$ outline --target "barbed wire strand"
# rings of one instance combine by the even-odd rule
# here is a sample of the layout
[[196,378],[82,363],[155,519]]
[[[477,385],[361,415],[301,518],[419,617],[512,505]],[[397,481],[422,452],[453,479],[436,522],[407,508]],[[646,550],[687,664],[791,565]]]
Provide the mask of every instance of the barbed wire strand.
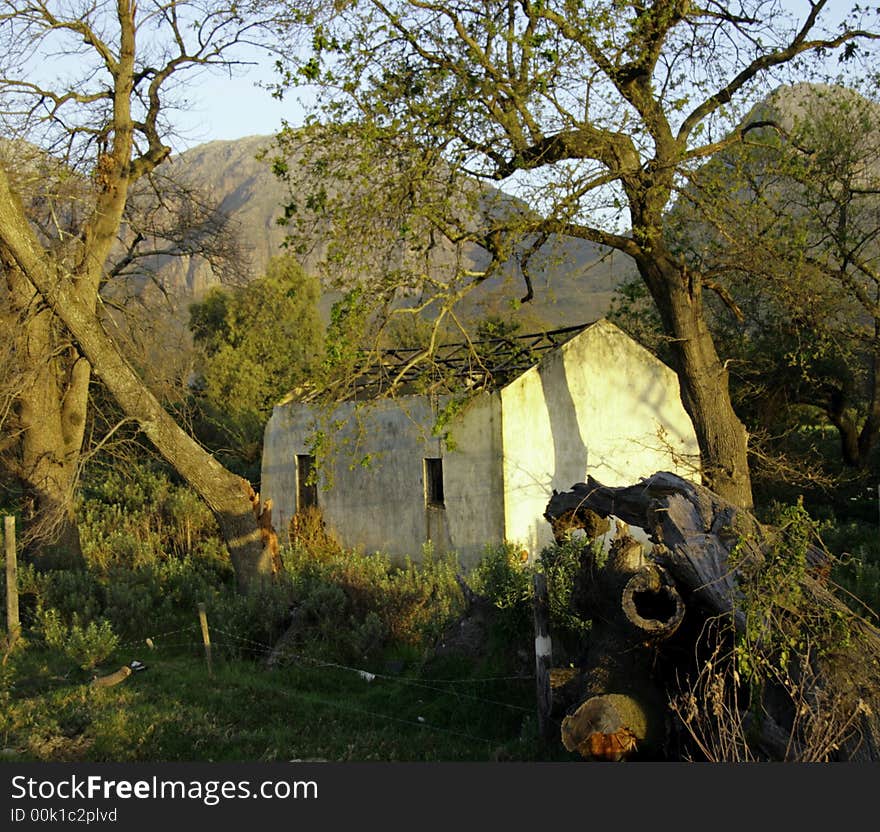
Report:
[[[459,699],[467,699],[500,706],[523,712],[531,712],[530,708],[498,700],[491,699],[457,691],[452,691],[419,681],[366,670],[308,656],[291,651],[284,651],[284,655],[300,661],[307,662],[323,667],[328,667],[353,673],[365,679],[382,679],[400,685],[424,689],[452,696]],[[252,644],[259,644],[251,640],[240,637],[215,627],[214,632]],[[267,645],[260,646],[271,650],[273,648]]]

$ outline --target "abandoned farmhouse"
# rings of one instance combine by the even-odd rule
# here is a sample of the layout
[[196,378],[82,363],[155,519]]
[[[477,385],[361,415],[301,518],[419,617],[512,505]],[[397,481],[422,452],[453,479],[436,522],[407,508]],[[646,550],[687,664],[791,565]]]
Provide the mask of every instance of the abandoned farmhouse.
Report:
[[[609,486],[629,485],[661,469],[693,478],[699,453],[693,427],[682,405],[675,373],[609,321],[603,319],[587,326],[519,338],[526,346],[517,354],[521,367],[509,361],[501,383],[475,394],[438,429],[438,415],[447,403],[443,398],[413,394],[377,399],[366,384],[356,400],[342,401],[329,413],[303,401],[286,401],[276,406],[266,427],[262,463],[262,495],[273,502],[273,522],[284,536],[296,511],[317,504],[330,533],[344,546],[418,560],[427,541],[438,551],[455,551],[464,569],[477,564],[487,544],[508,541],[527,550],[532,559],[553,540],[550,527],[543,515],[553,490],[567,490],[590,474]],[[330,439],[330,451],[315,464],[317,432]]]

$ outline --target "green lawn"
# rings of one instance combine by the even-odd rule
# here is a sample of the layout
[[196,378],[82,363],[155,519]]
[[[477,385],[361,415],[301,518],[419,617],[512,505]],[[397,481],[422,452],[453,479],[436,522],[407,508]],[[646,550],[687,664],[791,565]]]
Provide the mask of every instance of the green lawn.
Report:
[[341,760],[458,761],[569,759],[563,748],[544,748],[535,736],[534,683],[530,678],[480,676],[479,668],[467,666],[459,659],[437,662],[417,675],[396,663],[370,680],[353,670],[306,660],[271,670],[259,662],[216,656],[210,677],[204,659],[196,653],[120,649],[98,672],[107,673],[136,658],[148,665],[115,687],[97,688],[89,684],[92,674],[76,669],[52,651],[29,647],[17,651],[4,669],[5,697],[1,739],[5,760],[34,761],[228,761]]

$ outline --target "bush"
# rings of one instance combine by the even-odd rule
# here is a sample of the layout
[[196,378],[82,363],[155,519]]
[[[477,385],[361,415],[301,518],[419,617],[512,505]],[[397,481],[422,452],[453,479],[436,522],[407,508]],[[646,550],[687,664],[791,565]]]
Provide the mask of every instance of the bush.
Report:
[[532,572],[526,560],[527,554],[512,544],[505,543],[496,545],[487,545],[484,550],[484,555],[473,571],[470,582],[474,591],[489,599],[499,610],[514,610],[529,602],[531,595],[531,578]]
[[456,580],[456,564],[453,558],[436,556],[426,547],[421,565],[408,560],[398,567],[384,554],[366,555],[323,548],[318,558],[302,547],[285,550],[285,562],[292,585],[292,592],[298,623],[298,649],[342,660],[362,660],[374,657],[385,648],[393,646],[422,650],[432,645],[452,619],[462,611],[463,599]]
[[527,643],[533,630],[532,595],[532,569],[527,562],[526,553],[509,543],[486,545],[484,555],[470,576],[470,585],[475,592],[491,601],[497,611],[490,634],[490,649],[496,652],[511,652],[511,647],[515,650]]
[[[486,547],[484,556],[475,569],[471,578],[471,586],[478,593],[489,599],[499,611],[495,635],[503,641],[495,649],[505,649],[503,645],[520,645],[527,642],[533,630],[532,600],[533,596],[533,577],[537,567],[546,575],[548,590],[551,634],[554,644],[554,651],[561,654],[580,653],[591,628],[591,622],[578,616],[573,606],[585,542],[575,538],[558,545],[549,546],[541,551],[537,564],[529,565],[519,548],[508,543]],[[597,559],[595,547],[591,547],[591,558]]]
[[85,625],[81,624],[79,617],[75,612],[70,627],[64,624],[56,609],[43,610],[40,618],[43,637],[47,646],[60,651],[83,670],[90,670],[107,659],[117,648],[119,641],[109,622],[105,620],[92,621]]
[[[773,505],[762,558],[753,556],[744,539],[731,552],[729,566],[736,571],[738,592],[735,611],[743,623],[735,622],[733,615],[710,618],[701,638],[701,659],[692,679],[669,703],[706,760],[722,762],[751,761],[765,757],[804,762],[825,762],[834,759],[846,742],[855,740],[860,718],[871,712],[870,688],[861,683],[866,671],[862,666],[861,630],[855,614],[812,591],[808,555],[810,545],[822,545],[818,533],[820,526],[799,501],[793,505]],[[792,739],[772,750],[757,740],[755,729],[768,714],[768,703],[770,712]]]
[[57,610],[65,622],[71,622],[76,615],[82,620],[90,621],[102,616],[106,607],[106,589],[95,574],[89,571],[61,570],[41,574],[38,581],[40,606]]
[[91,471],[83,488],[83,496],[78,507],[78,518],[83,552],[90,567],[105,570],[121,563],[129,567],[142,566],[173,557],[184,557],[192,554],[207,543],[211,552],[223,549],[214,517],[198,496],[186,486],[174,483],[169,474],[148,465],[137,464],[122,471],[116,469]]
[[[284,632],[290,620],[290,613],[293,602],[293,593],[290,580],[286,578],[281,581],[246,595],[237,594],[231,587],[224,592],[216,592],[208,606],[209,621],[212,632],[212,642],[217,641],[229,655],[245,658],[256,658],[267,653],[277,642]],[[191,608],[195,610],[195,602]]]
[[563,641],[570,642],[576,651],[581,645],[583,639],[588,636],[592,623],[578,615],[577,590],[580,572],[584,566],[585,560],[600,565],[604,554],[601,540],[590,542],[582,538],[572,538],[560,544],[547,547],[541,552],[539,560],[542,568],[547,577],[551,628]]

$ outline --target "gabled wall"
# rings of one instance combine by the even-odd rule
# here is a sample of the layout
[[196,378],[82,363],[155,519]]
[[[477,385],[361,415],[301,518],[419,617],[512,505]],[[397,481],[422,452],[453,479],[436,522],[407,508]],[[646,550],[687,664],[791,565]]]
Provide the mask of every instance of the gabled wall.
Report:
[[549,525],[542,517],[553,488],[563,492],[590,475],[611,486],[630,484],[661,469],[693,477],[693,466],[699,455],[692,424],[680,401],[678,381],[674,372],[611,323],[603,320],[593,324],[501,390],[504,469],[505,539],[523,546],[534,556],[553,541]]
[[[449,444],[431,434],[437,412],[426,397],[410,396],[356,405],[349,402],[322,416],[307,404],[291,403],[276,406],[265,432],[262,473],[262,496],[274,500],[273,520],[283,542],[296,507],[296,454],[311,454],[316,430],[323,430],[332,440],[333,453],[319,475],[318,502],[330,531],[347,547],[418,559],[428,538],[437,551],[457,551],[462,567],[471,567],[481,558],[486,544],[506,540],[525,547],[534,558],[553,538],[543,514],[553,489],[567,490],[590,474],[609,486],[630,484],[661,469],[692,477],[699,450],[691,423],[680,402],[677,375],[611,323],[599,320],[500,391],[478,395],[450,425]],[[440,457],[443,461],[445,508],[426,506],[423,458]]]

